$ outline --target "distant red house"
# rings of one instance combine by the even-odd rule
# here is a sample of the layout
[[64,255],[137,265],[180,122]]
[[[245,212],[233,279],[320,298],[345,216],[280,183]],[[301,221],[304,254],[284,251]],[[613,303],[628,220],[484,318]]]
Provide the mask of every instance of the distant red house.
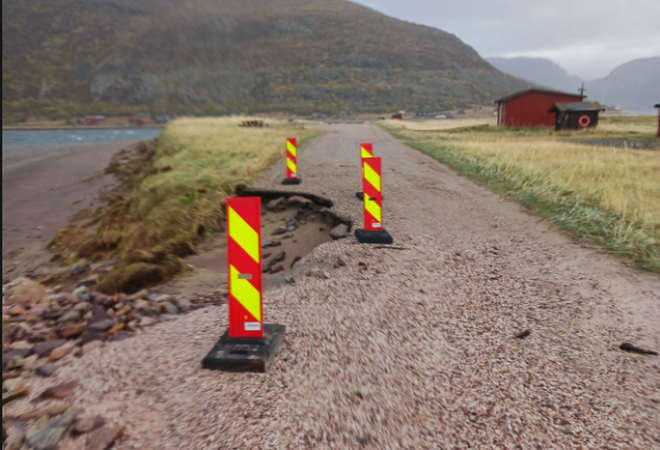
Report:
[[659,122],[657,136],[660,137],[660,104],[656,104],[655,107],[659,109]]
[[95,116],[86,116],[84,122],[86,126],[95,126],[99,125],[105,121],[105,116],[99,115]]
[[531,89],[523,91],[517,92],[496,101],[498,108],[498,125],[510,127],[530,127],[545,126],[552,127],[556,126],[556,114],[550,111],[554,104],[559,103],[573,103],[582,102],[584,97],[578,94],[573,94],[541,89]]
[[403,120],[403,115],[401,114],[394,114],[390,117],[394,120]]
[[134,126],[140,127],[145,125],[151,122],[152,118],[151,114],[149,113],[139,113],[132,116],[129,120],[129,125]]

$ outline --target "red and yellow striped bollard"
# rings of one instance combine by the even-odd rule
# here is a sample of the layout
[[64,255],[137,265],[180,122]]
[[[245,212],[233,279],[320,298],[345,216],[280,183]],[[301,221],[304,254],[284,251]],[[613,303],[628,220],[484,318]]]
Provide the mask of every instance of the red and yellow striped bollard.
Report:
[[270,324],[264,325],[262,294],[261,198],[240,197],[227,199],[228,259],[229,297],[228,331],[223,335],[218,343],[203,361],[203,367],[208,369],[234,371],[255,371],[264,372],[274,357],[277,350],[283,340],[286,329],[283,325]]
[[381,158],[376,157],[362,159],[363,188],[364,196],[363,200],[364,210],[364,229],[356,229],[355,236],[360,243],[368,243],[389,244],[393,243],[393,238],[383,227],[382,177]]
[[297,138],[287,138],[286,164],[287,162],[286,173],[286,177],[283,181],[282,184],[288,185],[301,183],[301,178],[298,173],[297,146]]
[[[360,144],[360,155],[361,159],[368,158],[372,158],[374,154],[373,149],[373,144],[369,143],[364,143]],[[361,191],[356,193],[356,197],[361,201],[363,201],[363,192]]]
[[229,301],[229,337],[240,337],[263,338],[262,295],[261,222],[261,198],[232,198],[227,201],[228,241]]
[[370,158],[374,156],[373,149],[373,144],[369,143],[362,143],[360,146],[360,150],[361,158]]

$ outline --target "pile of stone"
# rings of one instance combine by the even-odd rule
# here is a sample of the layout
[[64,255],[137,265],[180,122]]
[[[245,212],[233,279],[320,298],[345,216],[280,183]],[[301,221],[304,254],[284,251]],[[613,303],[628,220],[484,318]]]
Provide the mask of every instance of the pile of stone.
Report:
[[133,295],[107,295],[91,291],[84,285],[69,293],[57,292],[29,279],[21,278],[3,286],[3,381],[23,372],[33,372],[46,377],[56,369],[54,364],[71,354],[77,356],[104,341],[120,341],[134,335],[138,329],[178,318],[182,314],[210,305],[225,303],[226,297],[221,295],[206,297],[196,296],[191,299],[177,299],[168,295],[161,295],[144,290]]
[[[52,387],[42,392],[29,392],[27,381],[33,377],[49,378],[72,357],[77,357],[102,346],[107,342],[119,341],[135,335],[139,329],[177,318],[191,311],[210,305],[218,305],[226,302],[226,292],[217,291],[212,297],[195,296],[189,300],[150,292],[145,290],[132,295],[107,295],[92,291],[84,283],[71,293],[58,292],[29,279],[21,278],[3,285],[3,405],[18,399],[32,397],[35,409],[18,417],[3,417],[3,449],[53,449],[64,436],[88,435],[85,448],[92,450],[106,450],[123,434],[123,427],[107,423],[102,417],[85,417],[66,400],[77,389],[77,382],[73,381]],[[38,403],[45,400],[58,401],[41,408]]]
[[290,208],[294,208],[298,209],[296,217],[281,227],[272,234],[277,235],[294,232],[299,226],[310,222],[314,222],[318,221],[327,224],[330,228],[330,236],[335,240],[347,237],[351,228],[351,221],[340,217],[329,208],[319,206],[309,199],[300,196],[294,195],[289,197],[278,197],[267,202],[264,207],[264,212],[269,211],[280,212]]
[[[47,389],[38,397],[34,401],[36,405],[32,410],[17,416],[3,416],[3,448],[9,450],[29,449],[40,450],[53,450],[64,437],[70,436],[77,440],[85,434],[86,450],[107,450],[124,434],[125,426],[107,423],[105,418],[98,416],[84,416],[78,408],[72,406],[66,399],[74,393],[77,386],[77,382],[70,382]],[[54,400],[58,403],[52,403],[48,406],[39,406],[38,403],[43,400]]]
[[241,127],[259,128],[263,128],[264,126],[264,122],[259,120],[252,120],[250,121],[244,121],[241,123]]

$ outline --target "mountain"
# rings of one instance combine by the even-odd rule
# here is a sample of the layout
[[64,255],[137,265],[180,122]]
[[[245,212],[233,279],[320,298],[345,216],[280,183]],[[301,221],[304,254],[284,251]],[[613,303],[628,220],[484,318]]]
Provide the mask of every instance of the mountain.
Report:
[[590,100],[598,101],[603,104],[612,106],[616,105],[632,112],[654,112],[653,106],[660,102],[660,56],[630,61],[616,68],[610,74],[604,78],[587,83],[587,94]]
[[486,59],[489,63],[502,72],[506,73],[538,85],[572,93],[577,91],[580,88],[583,81],[580,77],[570,75],[566,70],[551,60],[540,58],[519,57],[517,58],[504,58],[494,57]]
[[[586,82],[588,100],[596,101],[609,106],[619,106],[627,111],[638,112],[653,112],[653,105],[660,102],[660,57],[653,57],[644,59],[633,60],[616,68],[605,78]],[[538,85],[575,93],[583,81],[578,77],[569,75],[562,67],[549,60],[541,58],[522,58],[491,58],[487,59],[494,67],[503,72]]]
[[457,37],[437,29],[391,18],[368,8],[341,0],[3,0],[3,120],[6,108],[20,110],[22,105],[57,104],[88,105],[100,112],[112,105],[132,105],[170,112],[217,113],[239,111],[267,111],[334,112],[346,109],[382,111],[401,109],[439,109],[476,104],[490,104],[497,97],[528,86],[525,82],[497,71]]

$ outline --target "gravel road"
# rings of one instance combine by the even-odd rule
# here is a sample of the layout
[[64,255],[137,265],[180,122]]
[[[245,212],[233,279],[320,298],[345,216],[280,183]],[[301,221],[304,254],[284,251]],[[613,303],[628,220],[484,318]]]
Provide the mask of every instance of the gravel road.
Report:
[[[281,286],[265,293],[266,321],[287,324],[288,333],[278,359],[267,374],[232,374],[201,371],[200,362],[226,327],[227,307],[208,308],[145,331],[140,337],[106,346],[62,367],[50,381],[30,380],[32,391],[76,378],[81,384],[74,401],[90,415],[97,413],[127,426],[127,437],[118,444],[117,449],[542,449],[647,450],[660,448],[660,360],[652,356],[635,358],[609,348],[604,342],[617,344],[625,341],[660,349],[660,283],[596,249],[585,248],[509,202],[469,182],[428,157],[407,148],[374,125],[332,125],[325,136],[305,146],[299,157],[304,190],[334,199],[337,211],[361,224],[361,205],[354,196],[360,185],[358,144],[373,141],[376,156],[383,156],[385,225],[401,249],[381,249],[359,245],[351,238],[322,245],[305,258],[295,286]],[[258,185],[277,188],[285,172],[282,162],[266,174]],[[317,266],[327,273],[328,279],[304,277],[304,270]],[[8,406],[10,413],[31,409],[26,400]],[[64,442],[63,449],[82,449],[84,440]],[[532,332],[525,340],[513,336],[526,328]]]

